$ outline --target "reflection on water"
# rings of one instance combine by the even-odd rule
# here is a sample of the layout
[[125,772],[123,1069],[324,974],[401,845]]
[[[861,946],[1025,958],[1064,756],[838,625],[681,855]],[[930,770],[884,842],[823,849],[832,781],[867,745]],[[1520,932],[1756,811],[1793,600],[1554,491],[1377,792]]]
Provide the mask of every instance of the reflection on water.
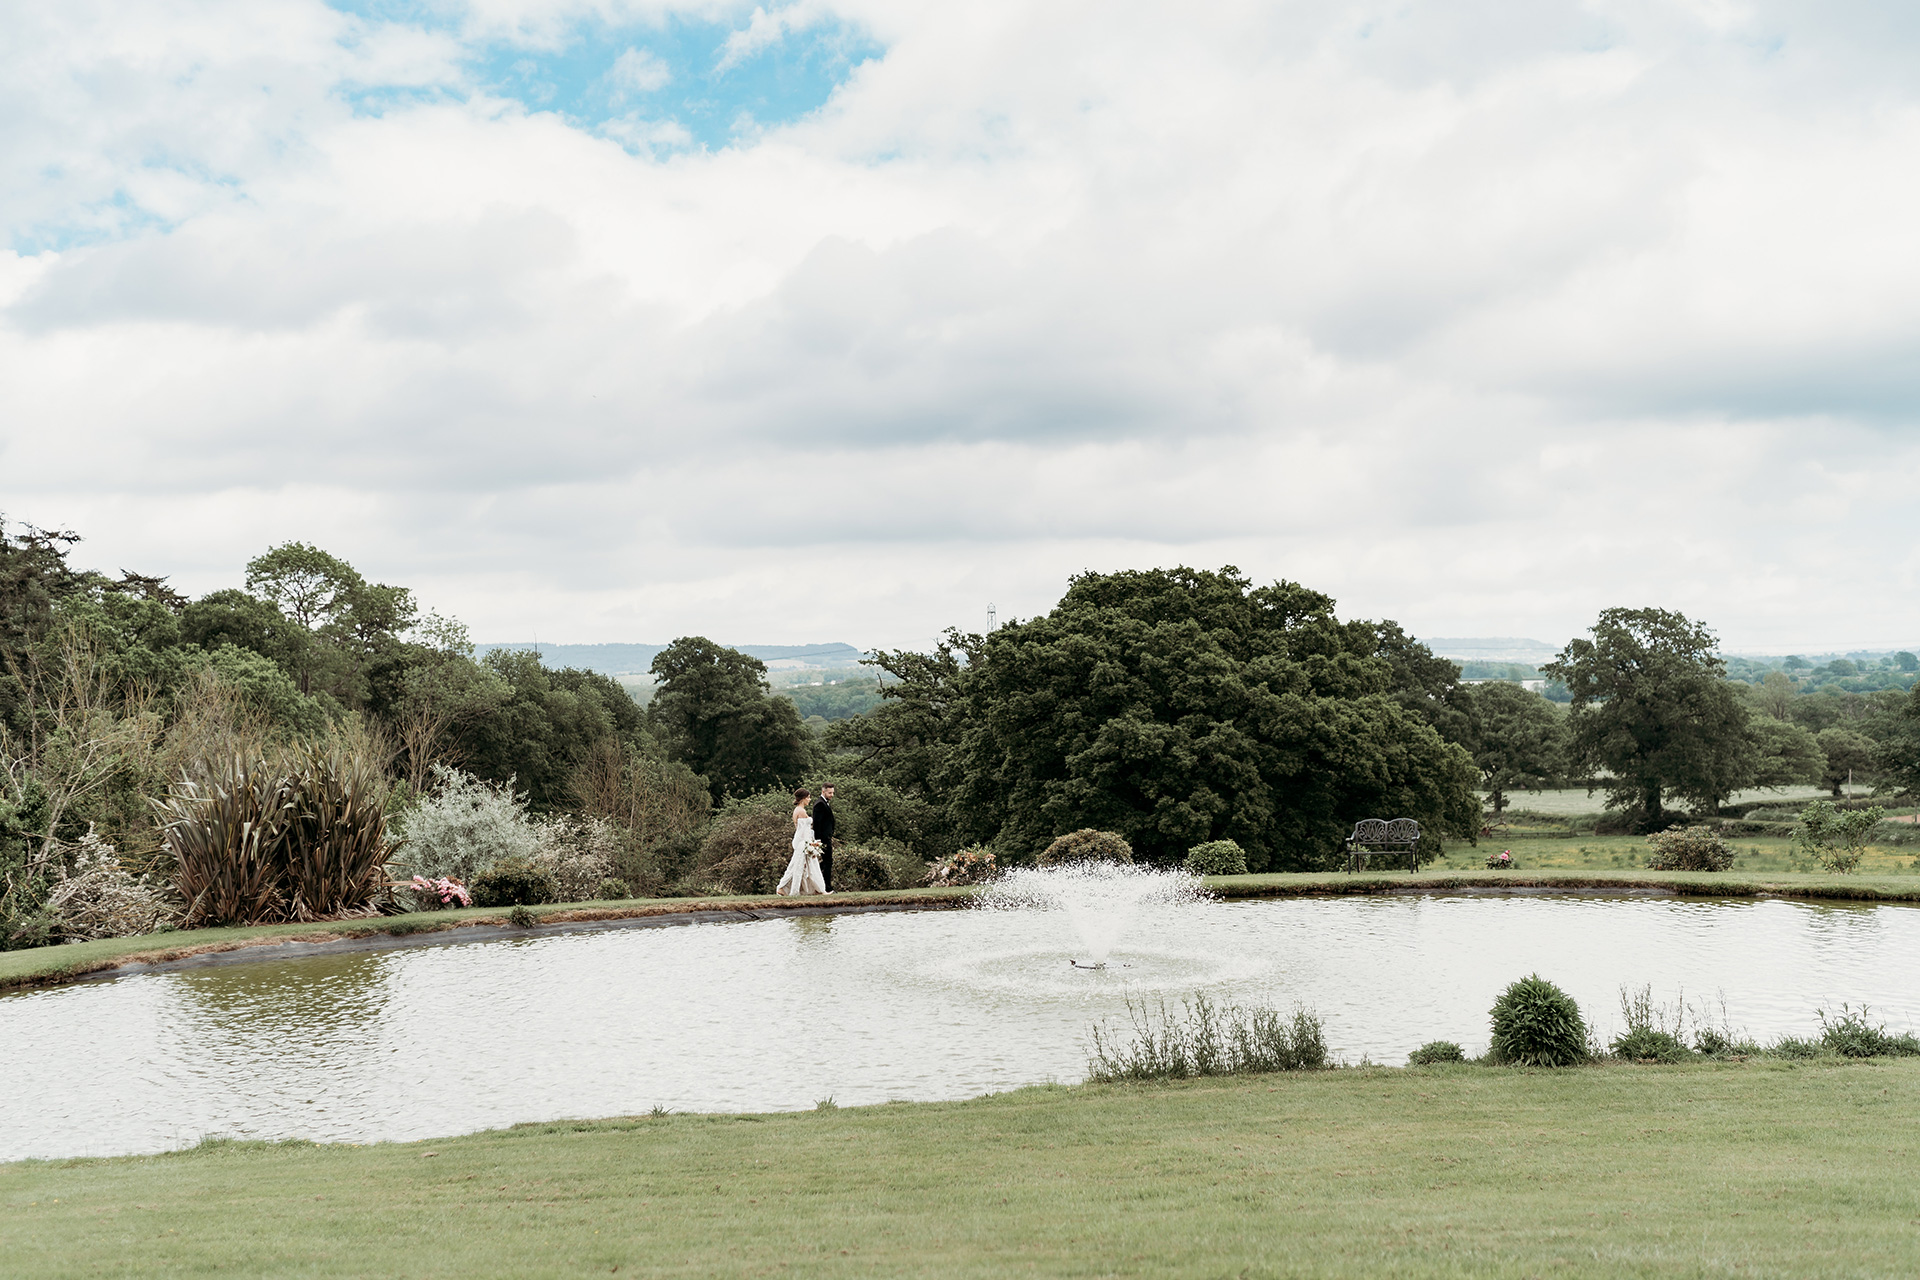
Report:
[[1776,902],[1522,897],[1369,897],[1182,906],[1154,916],[1121,940],[1104,971],[1071,968],[1078,941],[1057,913],[960,911],[790,919],[542,937],[129,976],[110,982],[0,997],[0,1159],[160,1150],[213,1134],[357,1141],[434,1136],[530,1120],[643,1112],[805,1108],[830,1095],[842,1104],[965,1096],[1084,1073],[1088,1025],[1121,1012],[1129,995],[1176,1000],[1193,991],[1318,1009],[1338,1055],[1392,1062],[1435,1037],[1484,1048],[1488,1005],[1506,982],[1535,970],[1568,988],[1603,1033],[1612,1025],[1618,987],[1652,983],[1657,997],[1725,998],[1735,1026],[1763,1038],[1812,1028],[1815,1008],[1866,1002],[1898,1031],[1920,1019],[1920,908]]

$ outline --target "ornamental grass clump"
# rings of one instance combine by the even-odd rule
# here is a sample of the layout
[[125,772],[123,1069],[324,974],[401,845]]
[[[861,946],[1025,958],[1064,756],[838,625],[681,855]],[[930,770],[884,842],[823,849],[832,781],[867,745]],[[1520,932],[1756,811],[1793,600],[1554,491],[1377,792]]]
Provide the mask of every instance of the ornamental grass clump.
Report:
[[1300,1007],[1286,1015],[1267,1007],[1217,1006],[1203,994],[1186,1001],[1180,1014],[1171,1014],[1163,1001],[1152,1011],[1144,1001],[1127,1000],[1130,1037],[1124,1039],[1107,1024],[1096,1024],[1092,1030],[1093,1051],[1089,1061],[1089,1078],[1096,1081],[1153,1080],[1324,1069],[1330,1064],[1323,1024],[1317,1015]]
[[1246,854],[1239,844],[1229,838],[1201,843],[1190,849],[1183,863],[1185,869],[1194,875],[1211,876],[1245,875],[1248,871]]
[[1492,1032],[1489,1055],[1492,1062],[1522,1066],[1557,1067],[1577,1064],[1588,1059],[1587,1029],[1576,1003],[1564,990],[1534,974],[1513,983],[1498,998],[1490,1011]]
[[1132,864],[1134,860],[1132,848],[1125,838],[1117,833],[1086,828],[1060,836],[1054,840],[1036,857],[1039,866],[1053,866],[1098,861]]
[[1669,828],[1649,835],[1647,841],[1651,848],[1646,865],[1650,870],[1724,872],[1734,864],[1735,852],[1723,839],[1710,828],[1703,826]]

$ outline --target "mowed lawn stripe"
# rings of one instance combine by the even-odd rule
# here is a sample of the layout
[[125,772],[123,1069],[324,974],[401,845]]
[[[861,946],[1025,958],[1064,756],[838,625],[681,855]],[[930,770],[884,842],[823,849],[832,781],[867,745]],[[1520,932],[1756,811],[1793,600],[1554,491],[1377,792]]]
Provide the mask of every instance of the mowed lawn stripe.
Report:
[[1888,1275],[1920,1272],[1920,1060],[1598,1067],[1533,1073],[1480,1067],[1360,1070],[1150,1085],[1039,1088],[954,1104],[906,1104],[763,1116],[669,1116],[533,1126],[424,1143],[342,1146],[218,1144],[160,1157],[0,1165],[0,1257],[9,1276],[190,1275],[394,1276],[1033,1275]]

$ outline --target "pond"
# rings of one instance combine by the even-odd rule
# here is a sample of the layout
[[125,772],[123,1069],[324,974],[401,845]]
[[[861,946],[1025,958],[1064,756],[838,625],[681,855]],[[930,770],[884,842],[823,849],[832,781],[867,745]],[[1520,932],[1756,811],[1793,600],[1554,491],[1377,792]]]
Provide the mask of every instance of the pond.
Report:
[[1723,1002],[1735,1028],[1764,1039],[1816,1028],[1815,1009],[1865,1002],[1897,1032],[1920,1020],[1920,908],[1774,901],[1550,896],[1390,896],[1177,905],[1136,921],[1101,972],[1073,969],[1074,936],[1058,912],[960,910],[794,918],[583,933],[163,971],[0,997],[0,1159],[161,1151],[208,1135],[360,1142],[442,1136],[525,1121],[647,1112],[776,1110],[903,1099],[951,1099],[1085,1074],[1089,1026],[1124,1013],[1128,994],[1174,1002],[1193,992],[1318,1010],[1339,1056],[1397,1064],[1418,1044],[1441,1037],[1484,1050],[1489,1003],[1506,983],[1535,970],[1567,988],[1603,1032],[1618,1022],[1618,988],[1652,983],[1657,999]]

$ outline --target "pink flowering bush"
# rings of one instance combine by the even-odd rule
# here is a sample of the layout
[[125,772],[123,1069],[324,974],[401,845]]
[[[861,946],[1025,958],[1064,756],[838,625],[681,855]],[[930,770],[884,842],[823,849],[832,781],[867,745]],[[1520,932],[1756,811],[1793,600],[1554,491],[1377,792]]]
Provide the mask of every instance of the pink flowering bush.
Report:
[[472,905],[471,895],[467,887],[457,879],[448,877],[430,878],[415,874],[406,888],[411,889],[416,907],[423,910],[431,910],[454,906],[467,907]]
[[1490,869],[1507,870],[1512,869],[1515,865],[1511,852],[1506,849],[1497,854],[1489,855],[1486,861],[1486,867]]

